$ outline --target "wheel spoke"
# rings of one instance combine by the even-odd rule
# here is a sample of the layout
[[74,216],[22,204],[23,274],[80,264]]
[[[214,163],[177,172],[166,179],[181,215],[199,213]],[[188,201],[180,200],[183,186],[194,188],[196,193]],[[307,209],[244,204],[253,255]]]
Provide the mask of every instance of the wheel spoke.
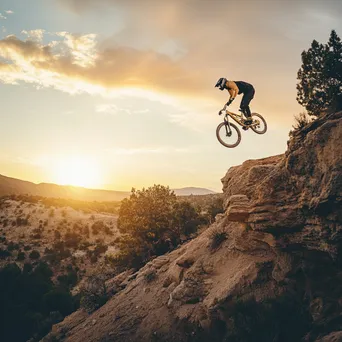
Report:
[[225,123],[221,123],[217,128],[216,133],[218,139],[221,144],[229,148],[237,146],[240,142],[241,138],[241,134],[237,127],[233,124],[230,123],[229,126]]
[[251,128],[255,133],[260,134],[264,134],[267,130],[267,124],[265,120],[260,114],[254,113],[252,116],[254,122],[253,123],[251,126]]

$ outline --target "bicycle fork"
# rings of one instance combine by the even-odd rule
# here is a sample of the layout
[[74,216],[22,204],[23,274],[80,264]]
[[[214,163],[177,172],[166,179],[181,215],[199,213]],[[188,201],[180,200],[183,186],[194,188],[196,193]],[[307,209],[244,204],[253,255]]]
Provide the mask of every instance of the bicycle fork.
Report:
[[227,115],[224,118],[225,127],[226,131],[226,136],[230,137],[232,134],[232,133],[229,121]]

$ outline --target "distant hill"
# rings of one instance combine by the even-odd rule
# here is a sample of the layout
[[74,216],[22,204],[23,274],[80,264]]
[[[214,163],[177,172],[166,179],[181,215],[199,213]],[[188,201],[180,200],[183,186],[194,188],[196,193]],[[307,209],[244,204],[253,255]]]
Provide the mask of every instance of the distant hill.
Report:
[[71,186],[65,186],[47,183],[36,184],[31,182],[21,180],[0,175],[0,196],[14,194],[26,194],[38,196],[60,198],[66,198],[87,201],[120,201],[129,196],[129,192],[122,191],[102,190],[97,190]]
[[216,192],[210,190],[205,188],[191,187],[184,187],[186,188],[174,189],[173,190],[177,196],[181,196],[198,195],[202,195],[215,194]]
[[[130,195],[130,192],[124,191],[90,189],[79,187],[69,186],[65,186],[49,183],[42,183],[38,184],[9,177],[0,174],[0,196],[15,194],[27,194],[37,196],[60,198],[65,198],[86,201],[120,201]],[[174,189],[177,196],[201,195],[214,194],[215,192],[204,188],[186,187],[187,188]]]

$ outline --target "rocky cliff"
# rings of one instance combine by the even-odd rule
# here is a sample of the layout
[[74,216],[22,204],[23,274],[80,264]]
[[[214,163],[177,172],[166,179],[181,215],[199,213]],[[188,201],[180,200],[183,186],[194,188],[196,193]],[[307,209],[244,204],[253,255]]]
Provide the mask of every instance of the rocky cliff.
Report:
[[315,121],[294,135],[285,154],[259,160],[248,160],[240,166],[230,168],[222,180],[225,199],[226,213],[218,216],[216,222],[198,237],[167,255],[154,259],[138,272],[130,276],[120,275],[109,284],[116,293],[107,304],[89,316],[80,310],[55,327],[45,341],[89,342],[94,341],[214,341],[342,341],[342,232],[342,111]]

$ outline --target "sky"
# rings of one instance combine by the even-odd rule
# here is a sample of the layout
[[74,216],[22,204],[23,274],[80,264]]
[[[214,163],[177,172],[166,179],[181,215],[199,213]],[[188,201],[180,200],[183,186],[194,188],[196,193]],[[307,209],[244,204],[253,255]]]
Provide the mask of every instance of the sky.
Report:
[[[0,119],[0,174],[39,183],[44,182],[118,190],[147,187],[156,184],[168,185],[172,188],[195,186],[221,191],[221,179],[229,168],[244,161],[284,153],[294,117],[304,109],[296,102],[296,76],[301,64],[301,52],[309,48],[313,39],[326,43],[333,28],[342,36],[342,0],[85,0],[0,0],[0,92],[1,104]],[[217,114],[229,97],[227,92],[220,92],[214,85],[219,77],[249,82],[254,85],[256,92],[251,105],[252,112],[262,113],[268,123],[268,133],[261,135],[242,131],[242,141],[238,147],[230,150],[219,144],[215,135],[216,126],[223,120]],[[239,108],[241,95],[231,106],[233,111]]]

